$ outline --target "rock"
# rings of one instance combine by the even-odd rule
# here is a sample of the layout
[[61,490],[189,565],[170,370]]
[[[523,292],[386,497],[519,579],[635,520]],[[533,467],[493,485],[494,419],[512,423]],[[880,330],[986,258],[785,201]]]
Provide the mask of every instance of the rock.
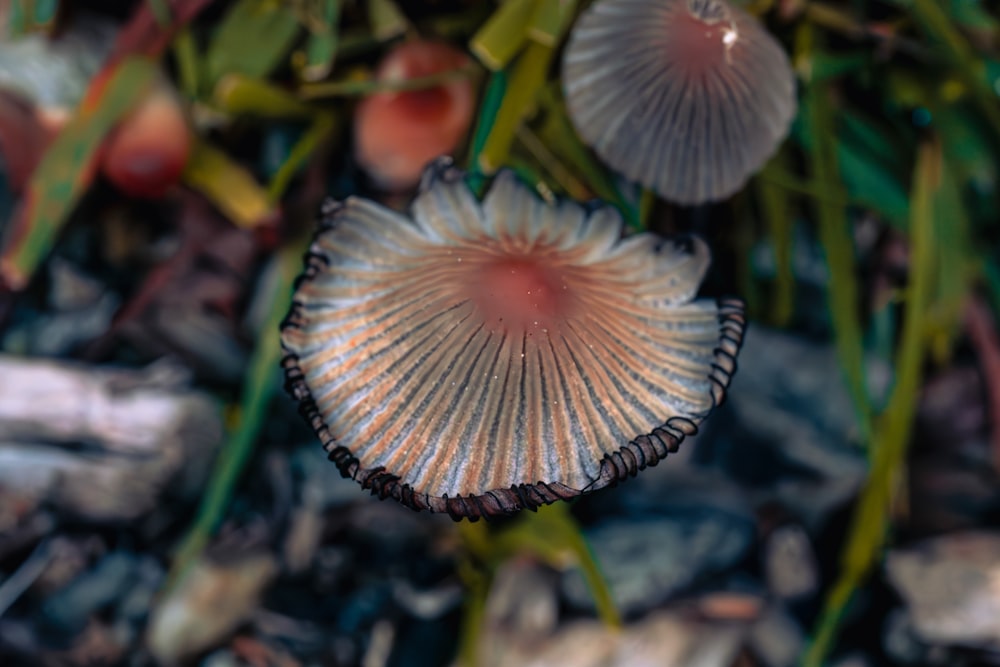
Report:
[[748,642],[756,657],[767,667],[794,667],[799,664],[799,659],[805,647],[805,635],[803,630],[780,605],[773,605],[766,609],[751,627]]
[[[746,554],[755,537],[755,520],[744,503],[738,503],[739,495],[722,479],[715,479],[715,496],[709,494],[712,485],[708,479],[689,469],[679,469],[658,477],[670,491],[661,498],[641,494],[641,486],[630,492],[623,487],[621,496],[615,499],[617,512],[609,514],[584,531],[620,611],[627,615],[649,610],[691,585],[702,577],[723,571],[737,562]],[[579,572],[572,570],[563,577],[563,592],[575,606],[588,609],[593,607],[591,596]]]
[[61,590],[48,597],[43,606],[42,612],[48,623],[72,634],[83,630],[90,618],[98,612],[112,605],[122,598],[138,579],[139,571],[139,562],[135,555],[125,552],[112,552],[103,557],[94,567],[71,581]]
[[533,641],[550,634],[555,630],[558,620],[558,608],[557,581],[552,572],[529,559],[514,559],[503,564],[495,575],[486,604],[486,616],[491,626],[502,628],[505,633],[513,634],[528,641]]
[[71,516],[93,521],[130,520],[150,510],[166,490],[183,498],[198,489],[208,470],[208,465],[222,438],[221,418],[214,399],[185,388],[186,379],[161,363],[136,371],[0,356],[0,457],[0,492],[17,496],[27,503],[43,502]]
[[698,463],[720,469],[749,491],[756,505],[776,501],[790,509],[811,531],[835,508],[855,496],[867,473],[866,461],[859,448],[853,407],[843,382],[841,367],[832,346],[814,343],[756,325],[748,330],[740,356],[740,368],[734,379],[725,413],[710,421],[713,437],[700,443],[694,454]]
[[675,612],[659,611],[617,632],[595,621],[577,621],[566,624],[554,634],[542,640],[527,640],[516,635],[503,634],[488,639],[494,647],[493,651],[483,651],[479,654],[480,664],[488,667],[731,667],[742,644],[746,629],[745,625],[728,623],[708,623],[687,619]]
[[239,556],[238,560],[224,564],[211,563],[205,560],[197,561],[172,591],[153,610],[147,633],[147,646],[160,665],[172,665],[219,644],[251,617],[256,609],[260,595],[276,574],[278,569],[276,559],[268,553],[252,553]]
[[819,586],[819,576],[816,555],[809,537],[800,526],[789,524],[777,528],[768,536],[763,546],[764,569],[769,590],[779,598],[791,600],[802,598],[816,593]]
[[887,556],[886,567],[888,577],[906,603],[907,614],[917,636],[926,642],[942,644],[988,645],[995,646],[1000,644],[1000,554],[1000,532],[966,532],[942,536],[911,547],[892,550]]

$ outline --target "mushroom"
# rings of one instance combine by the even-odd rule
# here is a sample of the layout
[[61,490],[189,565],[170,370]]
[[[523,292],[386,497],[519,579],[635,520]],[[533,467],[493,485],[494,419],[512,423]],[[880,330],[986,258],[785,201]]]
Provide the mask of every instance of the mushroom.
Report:
[[161,79],[152,89],[110,134],[104,147],[101,160],[102,170],[109,180],[122,191],[130,196],[153,199],[161,197],[180,180],[192,148],[192,138],[182,106],[176,93]]
[[647,232],[622,239],[621,217],[610,205],[585,206],[569,201],[546,203],[510,172],[500,172],[480,203],[447,157],[429,166],[409,217],[357,196],[327,207],[282,331],[286,385],[341,472],[383,498],[392,497],[410,507],[475,519],[512,513],[610,486],[665,458],[723,400],[742,339],[745,317],[739,300],[693,299],[710,261],[706,243],[693,237],[667,241]]
[[598,0],[582,15],[571,32],[563,63],[563,82],[569,115],[579,134],[608,165],[670,200],[687,206],[722,199],[735,192],[769,159],[788,132],[796,110],[794,75],[785,52],[763,26],[746,12],[721,0]]
[[[472,82],[466,77],[458,77],[445,83],[420,90],[380,92],[367,97],[360,102],[356,110],[354,127],[354,148],[357,161],[368,173],[379,187],[392,191],[406,190],[415,186],[428,163],[438,156],[453,152],[469,129],[475,104]],[[425,41],[409,41],[394,48],[379,65],[376,76],[379,81],[397,82],[458,70],[469,65],[470,60],[464,53],[444,43]]]

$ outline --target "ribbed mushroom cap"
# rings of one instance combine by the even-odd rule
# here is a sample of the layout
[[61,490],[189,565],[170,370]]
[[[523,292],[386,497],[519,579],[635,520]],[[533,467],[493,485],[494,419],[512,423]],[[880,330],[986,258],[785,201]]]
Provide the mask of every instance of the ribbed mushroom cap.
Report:
[[569,115],[583,139],[613,168],[675,202],[690,205],[721,199],[740,189],[752,173],[764,164],[787,134],[796,109],[793,72],[783,49],[751,15],[721,0],[598,0],[581,16],[571,32],[563,63],[563,82]]
[[590,209],[571,202],[545,203],[509,172],[499,174],[481,203],[464,183],[463,174],[444,159],[429,167],[409,218],[367,200],[352,197],[332,208],[314,242],[282,334],[288,388],[341,470],[383,497],[391,496],[412,507],[476,518],[513,512],[610,485],[665,457],[722,400],[742,338],[743,316],[740,302],[692,300],[709,263],[708,249],[701,240],[666,241],[647,233],[621,239],[621,217],[609,206]]

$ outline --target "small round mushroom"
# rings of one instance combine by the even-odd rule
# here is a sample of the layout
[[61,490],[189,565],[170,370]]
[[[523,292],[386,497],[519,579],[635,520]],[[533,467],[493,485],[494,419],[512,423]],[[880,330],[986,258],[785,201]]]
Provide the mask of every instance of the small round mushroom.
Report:
[[481,203],[465,183],[463,174],[443,158],[428,169],[409,218],[368,200],[352,197],[330,208],[313,244],[282,332],[287,387],[341,471],[382,497],[393,497],[408,506],[475,518],[505,514],[572,497],[616,483],[665,458],[724,399],[745,325],[740,301],[693,300],[710,260],[706,244],[695,237],[669,241],[645,232],[622,239],[621,218],[611,206],[585,207],[569,201],[547,204],[510,172],[500,172]]
[[[428,163],[438,156],[453,152],[469,129],[475,105],[473,86],[468,78],[456,78],[445,83],[422,90],[381,92],[367,97],[359,103],[355,114],[354,133],[355,156],[359,163],[379,186],[390,191],[400,191],[415,187]],[[428,41],[408,41],[394,48],[380,64],[376,74],[378,81],[404,81],[459,69],[468,65],[470,61],[465,54],[446,44]]]
[[165,82],[158,82],[152,89],[109,135],[101,156],[101,166],[104,173],[115,186],[130,196],[153,199],[161,197],[180,180],[191,150],[192,138],[180,101],[172,89]]
[[582,138],[613,168],[672,201],[690,206],[724,198],[739,190],[749,177],[767,161],[787,134],[796,110],[793,70],[783,49],[758,21],[744,11],[721,0],[598,0],[583,14],[571,32],[563,63],[563,82],[569,115]]

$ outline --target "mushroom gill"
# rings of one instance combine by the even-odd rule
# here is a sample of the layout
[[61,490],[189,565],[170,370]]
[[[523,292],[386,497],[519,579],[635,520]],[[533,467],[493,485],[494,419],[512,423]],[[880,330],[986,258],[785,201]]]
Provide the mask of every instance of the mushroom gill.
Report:
[[613,484],[666,457],[725,396],[745,323],[740,302],[693,299],[710,261],[707,246],[699,239],[664,240],[647,233],[623,238],[620,216],[609,206],[585,207],[572,202],[547,203],[509,172],[500,173],[480,203],[447,158],[429,167],[409,217],[355,196],[330,208],[312,245],[282,335],[287,386],[341,471],[382,497],[393,497],[411,507],[476,518],[504,514],[567,498]]

